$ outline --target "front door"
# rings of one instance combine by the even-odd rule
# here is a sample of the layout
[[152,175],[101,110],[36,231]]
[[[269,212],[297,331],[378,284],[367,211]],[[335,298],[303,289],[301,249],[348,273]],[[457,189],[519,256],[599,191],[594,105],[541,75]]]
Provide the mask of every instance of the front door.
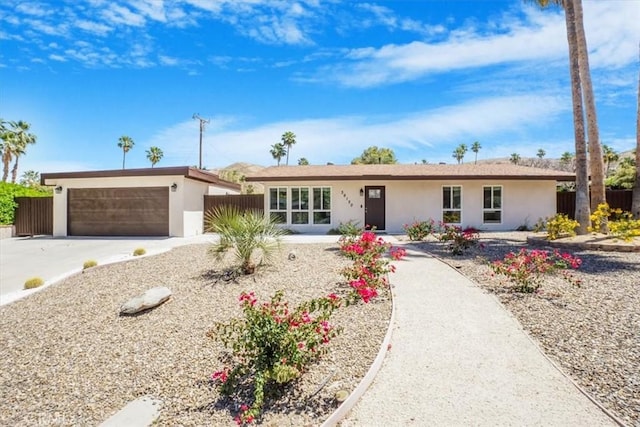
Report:
[[385,230],[385,186],[365,186],[365,223],[368,229],[374,228],[377,230]]

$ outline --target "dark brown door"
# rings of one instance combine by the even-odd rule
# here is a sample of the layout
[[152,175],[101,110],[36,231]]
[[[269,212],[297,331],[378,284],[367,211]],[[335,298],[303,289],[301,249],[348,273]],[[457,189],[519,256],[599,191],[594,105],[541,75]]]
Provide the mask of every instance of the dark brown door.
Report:
[[143,188],[97,188],[77,189],[69,188],[68,193],[68,235],[73,236],[169,236],[169,187],[145,187]]
[[369,228],[375,228],[377,230],[385,230],[385,186],[365,186],[365,225]]

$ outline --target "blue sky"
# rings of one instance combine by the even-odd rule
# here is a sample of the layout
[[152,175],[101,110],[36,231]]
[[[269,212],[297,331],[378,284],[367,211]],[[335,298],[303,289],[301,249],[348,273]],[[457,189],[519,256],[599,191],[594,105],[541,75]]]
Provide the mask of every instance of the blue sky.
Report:
[[[134,138],[135,146],[127,155],[127,167],[148,167],[145,150],[156,145],[166,154],[158,166],[198,165],[198,122],[192,119],[194,112],[210,120],[204,135],[203,165],[212,169],[243,161],[264,165],[276,164],[268,151],[286,130],[298,135],[289,163],[305,156],[312,164],[348,163],[370,144],[392,148],[403,164],[422,161],[455,163],[451,152],[461,143],[481,142],[480,158],[504,157],[516,152],[526,158],[542,147],[550,158],[574,149],[565,24],[560,9],[541,10],[521,0],[412,0],[382,1],[298,0],[3,0],[0,4],[0,116],[6,120],[27,120],[39,140],[20,161],[20,173],[28,169],[46,172],[121,168],[122,154],[116,143],[122,134]],[[635,147],[640,30],[640,0],[583,0],[587,33],[602,142],[620,151]]]

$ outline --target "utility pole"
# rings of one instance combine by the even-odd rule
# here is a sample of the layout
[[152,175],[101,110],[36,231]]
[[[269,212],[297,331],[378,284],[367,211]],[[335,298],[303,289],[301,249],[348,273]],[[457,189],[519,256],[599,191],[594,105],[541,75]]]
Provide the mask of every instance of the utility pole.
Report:
[[202,169],[202,143],[203,133],[205,126],[205,124],[207,124],[211,121],[201,118],[198,113],[194,113],[193,117],[191,118],[199,120],[199,169]]

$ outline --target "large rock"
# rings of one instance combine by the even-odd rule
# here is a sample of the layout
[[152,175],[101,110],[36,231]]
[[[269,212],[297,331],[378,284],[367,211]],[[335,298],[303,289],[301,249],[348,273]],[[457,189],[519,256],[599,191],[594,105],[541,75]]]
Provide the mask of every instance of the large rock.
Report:
[[148,290],[141,295],[135,297],[123,304],[120,309],[120,315],[129,315],[139,313],[139,312],[153,308],[168,300],[172,294],[171,290],[166,287],[156,287]]

